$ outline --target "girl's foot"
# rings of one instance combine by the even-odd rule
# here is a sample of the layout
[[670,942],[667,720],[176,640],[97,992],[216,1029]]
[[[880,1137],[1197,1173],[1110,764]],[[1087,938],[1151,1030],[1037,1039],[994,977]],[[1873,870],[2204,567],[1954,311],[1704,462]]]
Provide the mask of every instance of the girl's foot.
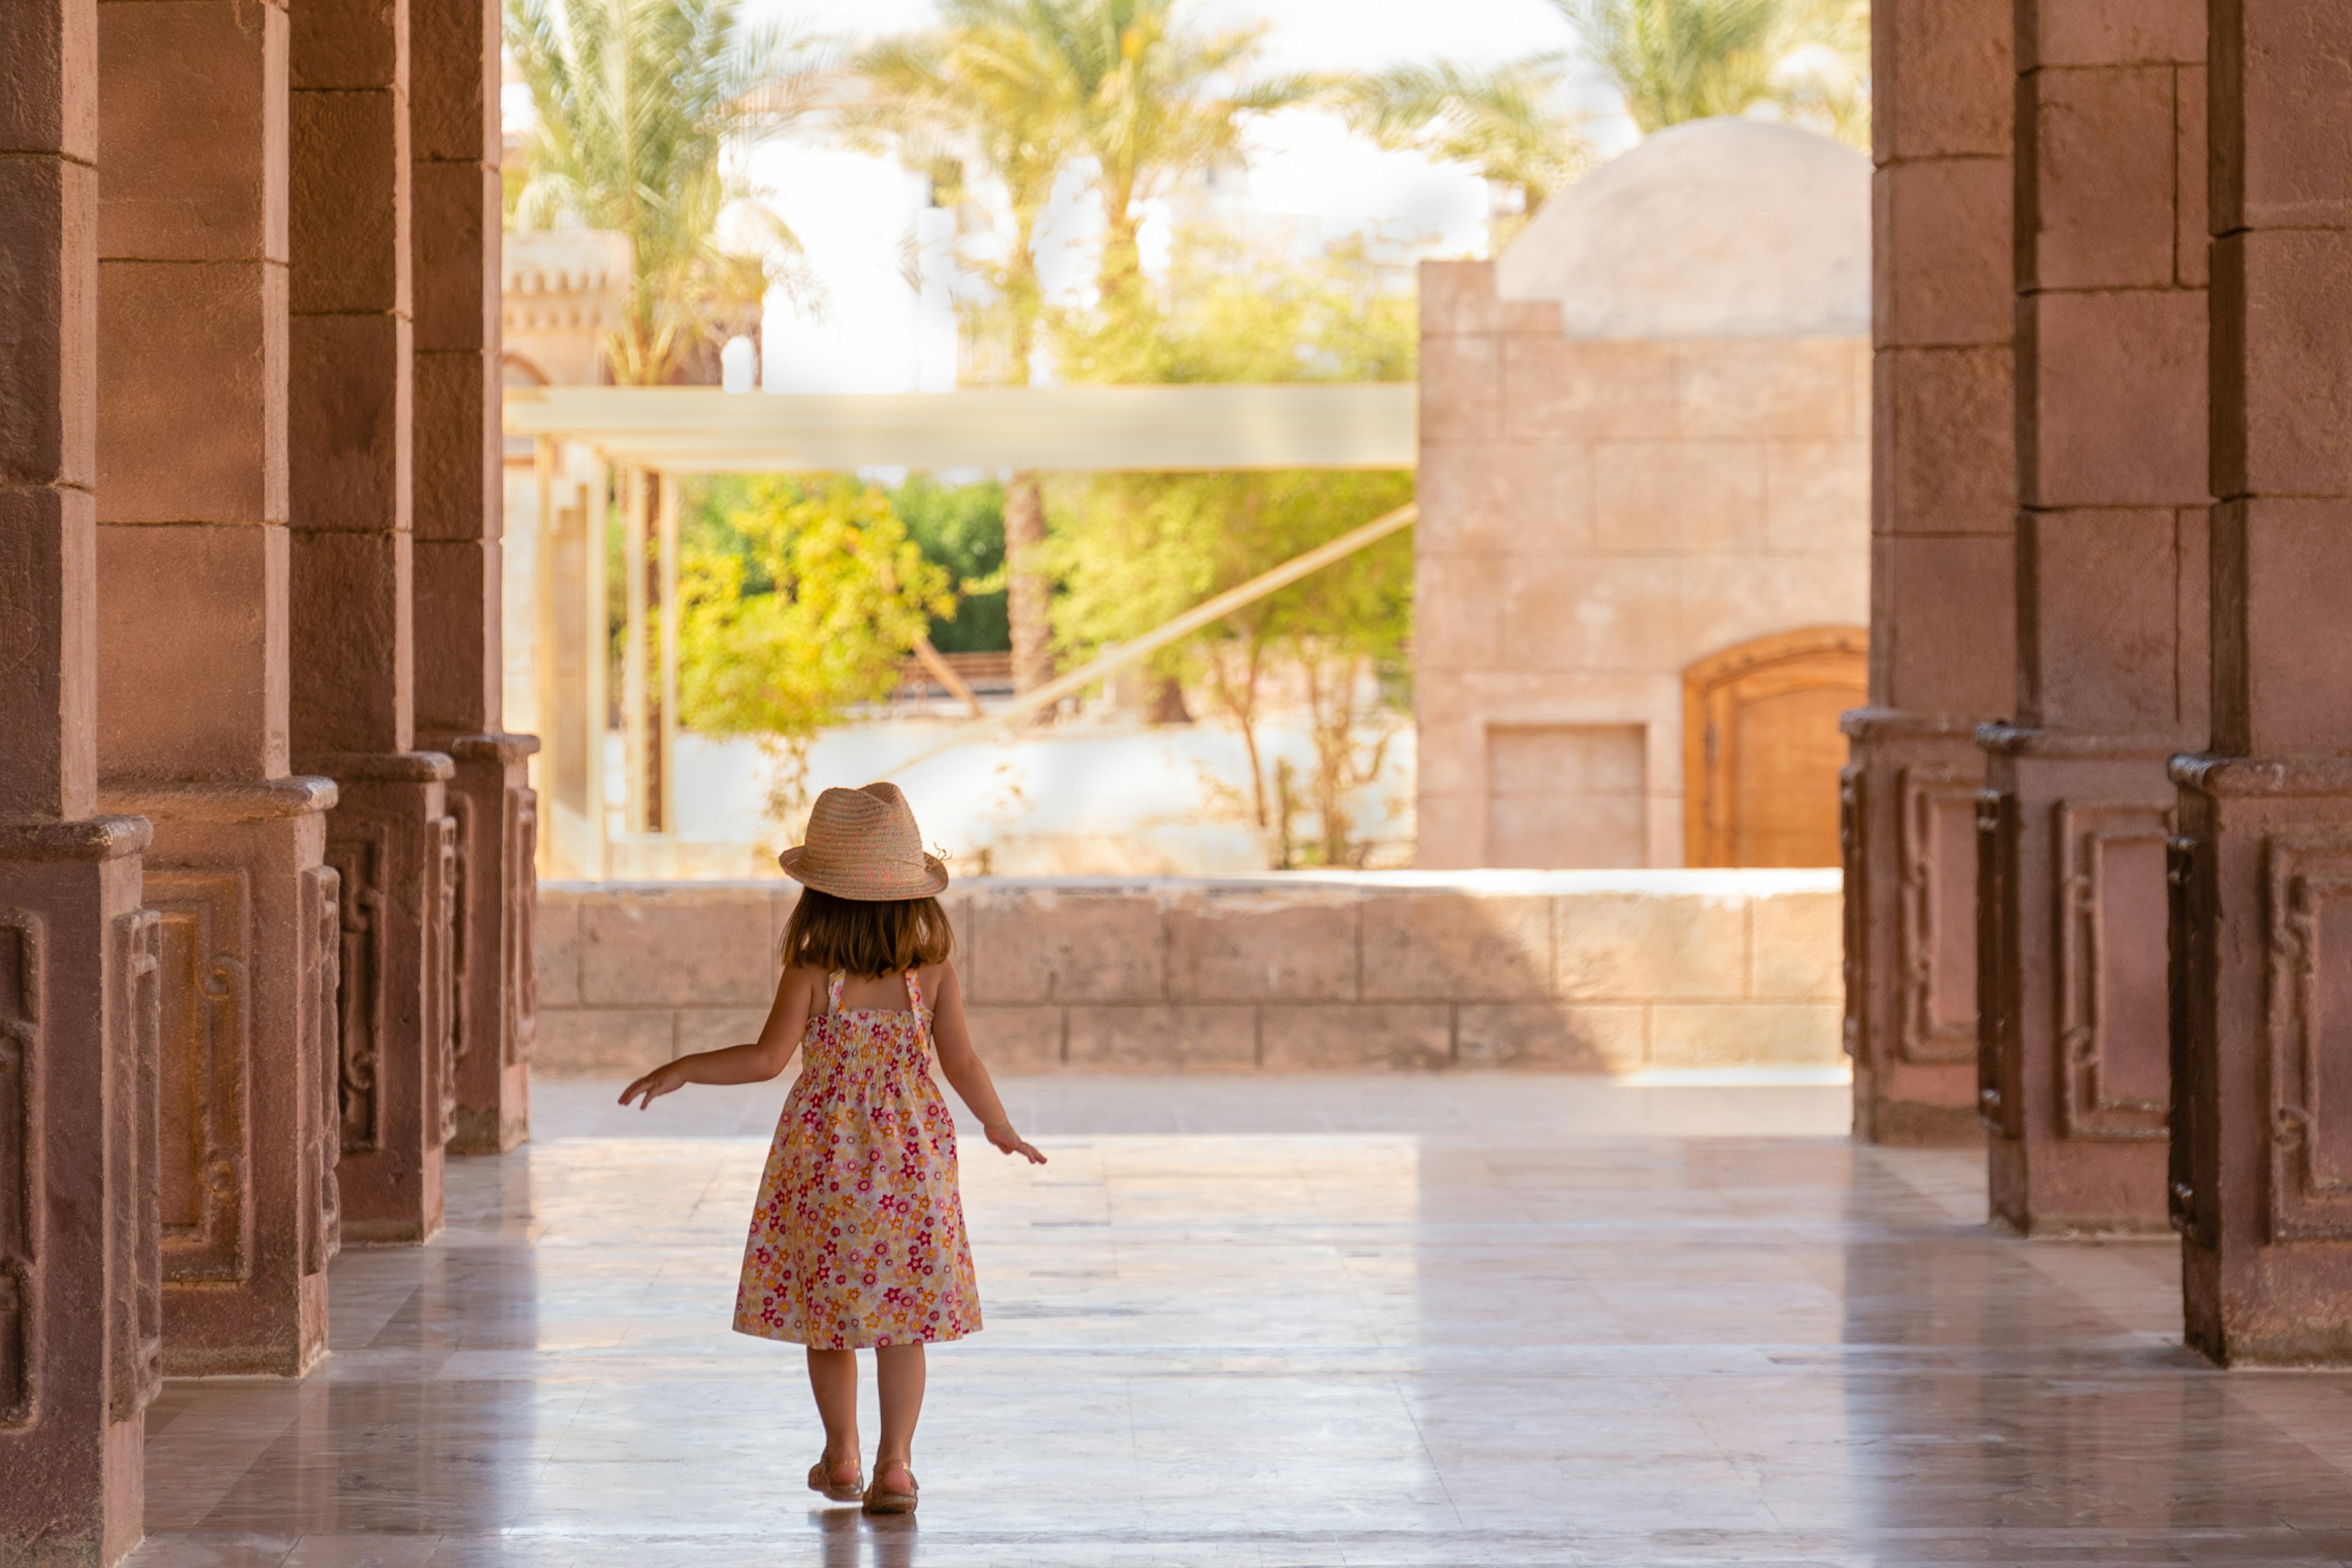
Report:
[[875,1480],[864,1494],[863,1506],[866,1513],[882,1515],[909,1514],[916,1510],[919,1489],[911,1472],[904,1463],[878,1461]]
[[823,1458],[811,1468],[808,1478],[808,1488],[824,1495],[829,1500],[839,1502],[858,1501],[864,1494],[862,1471],[856,1458],[852,1458],[837,1461]]

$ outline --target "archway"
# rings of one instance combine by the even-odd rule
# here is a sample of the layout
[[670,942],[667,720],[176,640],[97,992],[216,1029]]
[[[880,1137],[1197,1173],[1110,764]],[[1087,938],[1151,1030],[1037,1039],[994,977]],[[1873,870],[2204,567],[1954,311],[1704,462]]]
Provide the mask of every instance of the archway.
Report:
[[1866,631],[1857,627],[1815,627],[1769,635],[1703,658],[1685,669],[1685,862],[1694,867],[1811,867],[1839,864],[1837,779],[1847,752],[1838,718],[1866,700]]

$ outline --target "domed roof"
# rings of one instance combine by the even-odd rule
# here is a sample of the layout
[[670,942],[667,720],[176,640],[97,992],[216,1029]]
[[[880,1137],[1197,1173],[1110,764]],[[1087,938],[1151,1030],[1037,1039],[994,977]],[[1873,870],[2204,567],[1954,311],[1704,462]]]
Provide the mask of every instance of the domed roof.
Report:
[[1551,197],[1496,259],[1496,293],[1506,300],[1558,301],[1568,337],[1612,340],[1711,337],[1866,336],[1871,327],[1871,164],[1862,153],[1807,131],[1753,120],[1713,117],[1661,130]]

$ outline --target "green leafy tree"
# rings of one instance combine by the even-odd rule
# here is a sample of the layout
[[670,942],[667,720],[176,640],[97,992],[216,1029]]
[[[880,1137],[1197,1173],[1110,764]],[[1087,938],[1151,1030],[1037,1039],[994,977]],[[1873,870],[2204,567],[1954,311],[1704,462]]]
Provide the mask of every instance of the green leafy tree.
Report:
[[[951,615],[932,620],[929,637],[942,651],[1003,651],[1006,647],[1003,521],[1004,486],[995,479],[945,485],[930,475],[914,474],[886,494],[907,535],[927,560],[945,571],[956,603]],[[688,478],[681,499],[681,551],[738,557],[744,565],[744,594],[771,593],[773,583],[752,538],[738,526],[739,518],[761,511],[781,484],[809,489],[810,481],[728,474]],[[610,570],[619,572],[617,553]]]
[[[814,76],[796,63],[781,33],[741,25],[734,0],[505,0],[507,52],[530,92],[535,113],[509,195],[509,221],[524,229],[571,224],[625,232],[632,242],[635,279],[624,318],[605,345],[613,376],[625,384],[661,384],[675,381],[690,363],[714,361],[718,343],[757,315],[772,282],[805,288],[792,232],[754,198],[733,156],[744,142],[797,117]],[[750,226],[761,244],[756,253],[731,249],[721,241],[722,216]]]
[[[1411,475],[1379,471],[1286,471],[1241,474],[1122,475],[1066,481],[1049,493],[1056,522],[1049,554],[1062,589],[1055,629],[1074,655],[1133,638],[1212,595],[1231,588],[1412,499]],[[1163,677],[1188,677],[1240,731],[1251,762],[1249,818],[1265,829],[1285,826],[1281,801],[1259,746],[1267,682],[1277,668],[1299,670],[1309,689],[1318,761],[1307,794],[1319,825],[1310,858],[1350,862],[1351,799],[1380,771],[1381,754],[1361,748],[1363,676],[1378,672],[1391,699],[1402,692],[1402,647],[1410,628],[1411,545],[1398,534],[1236,612],[1156,661]],[[1099,356],[1129,380],[1168,382],[1283,382],[1411,379],[1418,326],[1412,298],[1390,270],[1355,249],[1305,265],[1254,252],[1225,237],[1181,234],[1164,297],[1145,319],[1149,331],[1101,330]]]
[[[1144,310],[1138,234],[1146,203],[1187,174],[1237,157],[1247,119],[1311,96],[1318,85],[1306,77],[1242,81],[1263,29],[1209,32],[1179,24],[1172,0],[943,0],[939,29],[877,47],[859,61],[871,100],[851,124],[854,137],[889,140],[915,167],[969,157],[992,175],[1003,198],[1005,232],[975,268],[993,283],[989,300],[967,314],[982,338],[1003,343],[1001,380],[1025,385],[1045,314],[1036,266],[1037,227],[1062,173],[1082,163],[1089,167],[1106,225],[1097,277],[1100,311],[1118,319]],[[1009,563],[1008,611],[1016,688],[1026,690],[1052,678],[1050,584],[1042,559],[1047,521],[1038,475],[1013,474],[1003,507]],[[1064,363],[1069,379],[1107,379],[1087,363]],[[1099,337],[1065,342],[1082,351]]]
[[[878,45],[857,62],[870,97],[848,122],[853,142],[888,142],[914,167],[937,168],[971,160],[992,177],[1003,200],[1004,230],[998,245],[964,260],[991,283],[990,298],[965,311],[976,341],[996,344],[994,379],[1005,384],[1028,384],[1044,305],[1037,268],[1037,230],[1060,174],[1075,153],[1079,115],[1077,87],[1055,43],[1064,30],[1059,8],[1042,0],[944,0],[940,28]],[[1050,584],[1034,556],[1046,531],[1039,476],[1021,470],[1009,477],[1001,516],[1010,568],[1005,609],[1016,689],[1028,689],[1051,679]]]
[[1010,648],[1005,579],[1005,485],[994,480],[948,486],[927,475],[910,477],[890,494],[891,505],[926,558],[948,570],[957,602],[952,616],[933,619],[930,638],[942,652],[999,652]]
[[754,736],[782,763],[774,807],[787,817],[803,804],[808,742],[853,704],[884,700],[897,683],[898,665],[934,617],[950,616],[955,607],[946,570],[925,558],[879,489],[838,476],[806,484],[788,479],[753,479],[742,483],[743,506],[727,516],[728,532],[706,531],[680,551],[680,718],[706,736]]

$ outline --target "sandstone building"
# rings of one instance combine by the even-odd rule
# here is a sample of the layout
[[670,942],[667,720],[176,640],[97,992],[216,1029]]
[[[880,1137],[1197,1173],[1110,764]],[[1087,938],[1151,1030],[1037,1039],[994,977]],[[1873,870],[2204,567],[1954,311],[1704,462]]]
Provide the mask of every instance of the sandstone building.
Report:
[[1723,118],[1664,130],[1554,196],[1496,260],[1423,266],[1420,518],[1416,539],[1416,704],[1419,731],[1419,866],[1557,868],[1831,865],[1838,859],[1834,779],[1844,754],[1837,715],[1863,701],[1868,597],[1869,164],[1855,152],[1801,130]]

